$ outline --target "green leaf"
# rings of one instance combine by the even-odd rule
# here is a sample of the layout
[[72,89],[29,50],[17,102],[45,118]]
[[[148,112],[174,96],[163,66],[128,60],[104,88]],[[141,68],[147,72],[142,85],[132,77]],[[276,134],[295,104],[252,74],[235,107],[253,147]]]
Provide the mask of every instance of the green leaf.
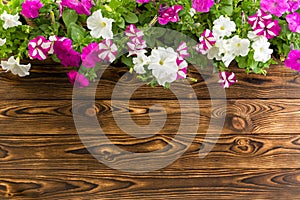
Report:
[[132,23],[130,24],[137,23],[139,20],[136,14],[134,13],[128,13],[124,15],[125,21],[128,23]]
[[225,15],[231,16],[233,12],[233,1],[231,0],[222,0],[220,3],[220,4],[219,8],[221,9],[220,12]]
[[79,42],[83,37],[84,39],[85,33],[85,29],[82,27],[74,23],[71,23],[68,29],[70,30],[70,34],[71,38],[74,42]]
[[75,10],[73,10],[67,9],[63,11],[62,20],[63,18],[64,23],[67,27],[71,25],[72,23],[76,23],[78,19],[78,15]]

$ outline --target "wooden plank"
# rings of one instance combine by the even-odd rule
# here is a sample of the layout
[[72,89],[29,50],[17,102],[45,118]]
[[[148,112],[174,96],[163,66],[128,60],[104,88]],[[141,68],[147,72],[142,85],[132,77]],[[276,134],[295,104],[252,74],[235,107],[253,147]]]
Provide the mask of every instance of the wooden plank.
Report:
[[[0,93],[1,99],[72,99],[72,87],[67,78],[66,73],[71,69],[56,65],[46,64],[42,66],[36,63],[32,68],[30,77],[19,78],[9,73],[0,72],[0,76],[1,88]],[[230,67],[236,74],[239,81],[236,85],[226,91],[227,98],[261,98],[265,99],[276,98],[300,98],[300,88],[299,73],[291,70],[281,65],[276,65],[269,68],[267,76],[250,74],[246,75],[242,69],[238,69],[234,66]],[[140,81],[136,79],[134,75],[128,75],[123,76],[129,70],[125,67],[114,67],[110,66],[104,73],[98,85],[96,92],[96,99],[110,99],[117,82],[124,88],[124,93],[128,94],[133,91],[132,99],[166,99],[191,98],[191,94],[189,87],[182,82],[174,83],[172,88],[177,88],[181,92],[175,96],[170,90],[166,90],[160,87],[153,88],[143,85],[136,90],[134,89],[139,85]],[[217,82],[219,78],[217,73],[213,75],[203,71],[202,76],[193,68],[191,67],[190,76],[199,80],[197,83],[191,83],[193,89],[197,95],[198,99],[208,99],[212,97],[209,93],[207,85],[209,85],[211,94],[218,93],[220,86]],[[93,91],[89,89],[84,90],[82,98],[93,96]],[[205,77],[206,82],[202,79]]]
[[98,200],[103,199],[153,199],[157,200],[174,199],[181,199],[185,198],[192,199],[252,199],[260,200],[271,199],[299,199],[300,195],[299,186],[300,169],[257,169],[253,170],[249,169],[244,170],[238,169],[224,169],[220,170],[214,169],[212,170],[168,171],[143,174],[126,174],[111,170],[98,170],[72,171],[60,170],[56,171],[48,170],[23,170],[17,171],[5,170],[1,171],[0,180],[0,195],[1,199],[41,199],[45,200],[56,199],[65,199],[69,200],[74,199],[94,199]]
[[[298,134],[300,131],[299,127],[300,123],[299,119],[300,115],[300,100],[294,99],[280,99],[268,100],[247,99],[243,100],[227,100],[227,111],[224,104],[216,101],[213,108],[210,100],[198,100],[199,107],[192,101],[183,101],[181,108],[177,100],[131,100],[129,109],[125,101],[115,101],[119,104],[111,107],[111,101],[107,100],[97,100],[95,106],[88,102],[84,101],[77,103],[74,107],[74,113],[82,113],[83,118],[79,123],[87,123],[87,130],[92,130],[100,124],[101,127],[105,134],[109,135],[130,133],[137,130],[129,126],[126,132],[122,131],[122,125],[116,124],[116,120],[113,118],[112,111],[120,118],[123,123],[127,123],[131,120],[138,125],[145,126],[150,122],[150,115],[154,124],[163,124],[162,128],[158,132],[162,134],[177,134],[182,117],[185,119],[183,132],[187,134],[196,132],[192,131],[195,127],[194,119],[199,116],[197,111],[200,107],[200,119],[197,134],[207,134],[210,127],[209,133],[215,133],[230,134],[234,133],[241,134],[258,134],[262,133],[275,134],[287,133],[288,134]],[[50,134],[77,134],[72,113],[72,102],[68,100],[52,101],[54,100],[41,100],[37,101],[27,100],[8,100],[4,101],[0,101],[0,135],[20,134],[25,135],[39,134],[43,135]],[[96,115],[99,123],[92,124],[88,122]],[[224,126],[213,123],[225,117]],[[163,106],[155,108],[152,112],[148,109],[154,104],[158,104]],[[167,112],[166,123],[161,123],[161,117]],[[142,127],[140,134],[147,133],[148,129]]]
[[[178,159],[163,167],[162,171],[175,170],[192,170],[215,169],[229,168],[234,169],[238,168],[243,169],[257,168],[272,169],[278,169],[283,168],[287,169],[300,168],[300,135],[292,135],[283,134],[279,135],[222,135],[219,137],[206,137],[197,135],[191,144],[189,144],[190,135],[178,136],[175,138],[171,135],[156,135],[150,138],[137,139],[126,135],[121,135],[109,136],[109,141],[106,142],[104,137],[90,135],[84,137],[84,145],[78,135],[20,136],[0,136],[0,174],[5,170],[39,170],[43,169],[52,170],[58,170],[63,169],[72,171],[75,170],[104,170],[112,166],[116,169],[123,169],[126,171],[141,171],[147,169],[145,164],[138,170],[137,162],[141,159],[136,155],[131,155],[130,152],[140,153],[144,153],[143,158],[153,166],[160,166],[161,162],[167,159],[171,159],[179,153],[184,153]],[[91,153],[101,159],[101,162],[93,157]],[[108,162],[113,165],[106,166],[102,162]],[[214,147],[209,151],[204,149],[210,146]],[[123,150],[123,152],[113,147],[115,145]],[[122,166],[125,162],[126,169]],[[152,153],[159,150],[160,152]]]

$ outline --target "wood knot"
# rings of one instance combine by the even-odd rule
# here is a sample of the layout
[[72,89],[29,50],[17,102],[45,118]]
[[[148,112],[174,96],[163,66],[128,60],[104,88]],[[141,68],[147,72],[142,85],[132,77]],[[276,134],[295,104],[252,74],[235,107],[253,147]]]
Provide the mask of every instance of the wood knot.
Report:
[[97,107],[93,106],[94,107],[87,108],[85,114],[90,117],[93,117],[97,115],[98,111]]
[[249,154],[253,154],[257,152],[263,145],[261,142],[256,141],[246,138],[237,138],[234,142],[230,148],[230,150],[236,153]]
[[245,129],[247,125],[247,122],[245,121],[246,120],[238,116],[234,116],[232,119],[232,127],[235,129],[240,131]]

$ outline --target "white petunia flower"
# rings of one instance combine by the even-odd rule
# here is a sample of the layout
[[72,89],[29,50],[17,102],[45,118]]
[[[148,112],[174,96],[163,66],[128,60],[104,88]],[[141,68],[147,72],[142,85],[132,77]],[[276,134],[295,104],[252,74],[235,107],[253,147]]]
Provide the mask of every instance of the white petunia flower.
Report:
[[254,50],[254,60],[256,61],[265,63],[266,62],[271,58],[271,54],[273,53],[273,50],[269,48],[270,44],[268,41],[269,40],[265,37],[263,37],[253,43],[252,46],[252,47]]
[[215,46],[213,46],[208,50],[207,55],[208,59],[213,59],[215,58],[217,60],[221,60],[222,58],[219,54],[219,48]]
[[145,74],[146,72],[144,66],[149,64],[150,61],[149,57],[148,57],[142,52],[143,53],[139,53],[138,52],[137,57],[133,58],[134,69],[136,73],[141,74]]
[[255,41],[259,40],[263,37],[265,36],[261,36],[254,33],[254,31],[249,31],[247,35],[247,36],[251,41]]
[[170,83],[176,80],[177,76],[178,68],[177,62],[176,61],[178,56],[174,49],[169,47],[169,48],[158,47],[157,49],[153,49],[151,55],[149,56],[150,62],[148,68],[153,71],[152,72],[153,75],[157,80],[160,85],[165,86],[166,83]]
[[236,55],[234,53],[234,47],[231,42],[230,40],[226,40],[220,39],[221,40],[217,40],[215,46],[220,49],[218,53],[226,67],[228,67],[231,62],[235,59]]
[[238,38],[240,37],[236,35],[235,37],[234,35],[234,37],[230,39],[231,47],[232,45],[233,54],[237,56],[247,56],[249,52],[250,41],[248,39],[244,39]]
[[236,24],[232,21],[231,21],[229,17],[225,17],[222,15],[212,23],[214,24],[213,28],[213,35],[217,38],[222,38],[226,36],[230,36],[236,29]]
[[19,59],[14,59],[14,57],[12,56],[7,60],[9,61],[1,61],[0,67],[1,66],[3,70],[6,70],[6,72],[10,71],[15,75],[19,75],[17,76],[23,77],[27,75],[29,75],[29,71],[31,67],[31,64],[23,65],[19,63]]
[[87,22],[87,26],[91,31],[90,33],[93,38],[98,38],[102,37],[104,39],[111,39],[113,38],[112,25],[112,24],[114,21],[113,19],[105,18],[102,15],[101,10],[96,10],[92,15],[88,17]]
[[2,39],[0,37],[0,46],[3,46],[6,42],[6,38]]
[[4,13],[1,14],[0,19],[4,21],[3,28],[6,29],[17,26],[21,25],[23,24],[19,21],[17,20],[19,20],[19,16],[18,14],[14,15],[8,14],[5,10]]

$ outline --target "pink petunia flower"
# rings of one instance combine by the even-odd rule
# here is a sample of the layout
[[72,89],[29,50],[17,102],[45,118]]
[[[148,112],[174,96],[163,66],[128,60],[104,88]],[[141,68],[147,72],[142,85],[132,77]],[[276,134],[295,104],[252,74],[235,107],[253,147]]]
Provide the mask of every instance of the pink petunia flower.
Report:
[[177,52],[180,59],[184,59],[190,56],[190,54],[188,52],[188,47],[186,43],[187,42],[181,42],[178,47],[176,51]]
[[300,7],[300,1],[298,0],[288,0],[287,2],[289,5],[289,10],[287,11],[292,12],[293,12],[297,11]]
[[158,21],[161,25],[165,25],[169,23],[170,22],[175,22],[179,21],[178,13],[183,9],[182,6],[178,5],[175,5],[171,7],[162,7],[162,5],[160,5],[160,7]]
[[150,2],[150,0],[136,0],[136,2],[141,4]]
[[259,22],[257,27],[254,29],[254,33],[257,35],[265,36],[268,39],[272,39],[274,37],[278,36],[281,30],[281,28],[278,23],[278,20],[273,20],[275,21],[268,20],[270,21],[261,21]]
[[262,21],[262,22],[271,20],[272,19],[272,15],[271,14],[267,14],[267,13],[260,9],[260,10],[257,11],[256,14],[253,15],[248,17],[248,22],[254,30],[255,29],[256,29],[258,25],[258,23]]
[[37,18],[39,14],[39,10],[44,6],[40,1],[41,0],[26,0],[22,5],[22,9],[21,14],[28,18]]
[[211,7],[214,5],[214,0],[193,0],[192,3],[192,8],[193,8],[198,12],[209,12]]
[[135,38],[137,38],[141,39],[144,35],[144,34],[141,30],[137,29],[135,25],[133,24],[132,24],[128,26],[127,27],[125,31],[125,35],[131,39],[131,40]]
[[229,87],[237,82],[235,74],[232,71],[231,73],[229,72],[224,71],[226,72],[221,72],[219,73],[220,79],[218,82],[221,83],[223,88],[229,88]]
[[295,13],[289,14],[286,16],[286,21],[288,22],[289,26],[288,26],[291,31],[294,32],[300,33],[300,14],[296,12]]
[[82,63],[83,66],[87,68],[93,68],[97,65],[96,64],[100,62],[101,60],[98,56],[100,52],[99,47],[100,46],[96,43],[94,42],[92,43],[91,43],[86,47],[83,48],[82,51],[81,57]]
[[99,45],[100,52],[99,53],[99,58],[103,61],[111,63],[116,59],[118,49],[116,45],[115,45],[111,39],[104,39],[106,40],[101,41]]
[[270,12],[270,13],[279,17],[281,17],[285,12],[289,11],[290,6],[289,5],[287,1],[288,0],[261,0],[260,3],[261,9],[266,12]]
[[206,54],[208,50],[212,48],[213,44],[214,46],[216,42],[216,39],[213,34],[211,30],[206,29],[200,36],[198,45],[196,47],[197,52],[202,54]]
[[61,64],[65,66],[66,67],[79,67],[80,65],[81,57],[80,53],[75,51],[72,47],[72,40],[71,40],[67,38],[58,38],[57,42],[56,40],[53,47],[54,51],[54,53],[61,62]]
[[74,70],[71,70],[67,75],[69,79],[70,82],[75,86],[79,88],[81,88],[88,87],[89,85],[89,80],[82,74],[81,74],[78,72]]
[[296,70],[300,71],[300,50],[296,49],[292,50],[291,50],[288,55],[287,59],[285,61],[285,66],[286,66],[294,70]]
[[91,15],[91,9],[94,5],[94,4],[93,0],[62,0],[60,5],[62,6],[61,10],[64,7],[67,7],[71,9],[76,11],[78,15],[79,14],[84,14],[88,16]]
[[51,46],[51,42],[46,39],[46,38],[42,36],[39,36],[35,38],[31,40],[30,40],[28,45],[29,53],[30,57],[36,59],[40,60],[44,60],[46,59]]

